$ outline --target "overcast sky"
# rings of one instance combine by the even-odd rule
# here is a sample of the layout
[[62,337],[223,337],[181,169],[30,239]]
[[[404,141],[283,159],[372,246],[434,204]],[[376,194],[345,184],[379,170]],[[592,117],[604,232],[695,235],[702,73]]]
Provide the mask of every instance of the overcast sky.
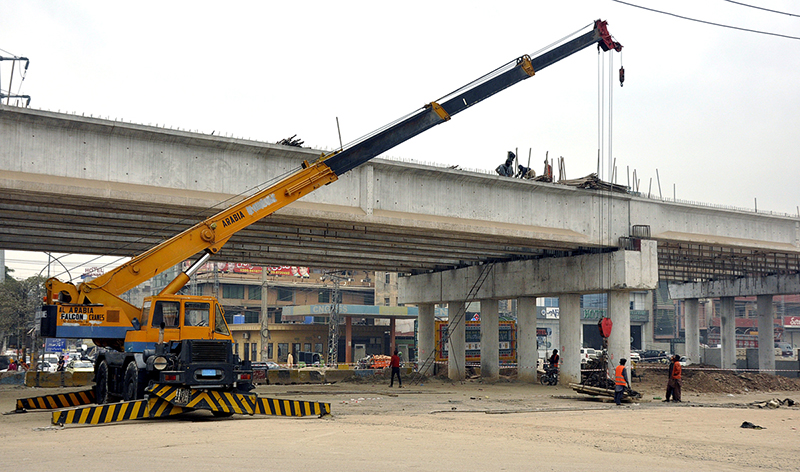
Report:
[[[599,73],[598,51],[592,46],[543,70],[535,76],[458,115],[451,120],[389,151],[386,156],[491,171],[514,149],[541,174],[543,156],[564,157],[568,179],[596,172],[598,151],[617,160],[618,183],[626,185],[636,169],[640,191],[664,197],[797,215],[800,191],[800,40],[701,24],[607,0],[544,2],[520,1],[330,2],[162,2],[53,1],[5,0],[0,4],[0,55],[28,56],[31,63],[23,83],[15,73],[10,91],[32,96],[31,108],[70,112],[273,142],[296,134],[308,146],[324,150],[338,147],[337,116],[345,143],[384,125],[522,55],[534,52],[600,19],[608,20],[610,33],[624,46],[622,53],[603,53],[603,67],[613,67],[613,91],[609,92],[609,72]],[[724,0],[631,0],[635,4],[709,22],[791,36],[800,36],[800,1],[750,0],[742,2],[796,16],[755,9]],[[601,147],[598,105],[600,91],[613,113],[604,119],[606,134]],[[6,93],[11,76],[11,62],[0,62],[0,84]],[[625,86],[620,88],[616,74],[621,64],[626,68]],[[24,253],[7,253],[7,266],[26,257]]]

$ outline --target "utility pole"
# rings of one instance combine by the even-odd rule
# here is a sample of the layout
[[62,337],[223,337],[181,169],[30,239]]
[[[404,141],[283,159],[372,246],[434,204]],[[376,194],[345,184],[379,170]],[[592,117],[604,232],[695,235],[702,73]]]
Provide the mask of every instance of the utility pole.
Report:
[[341,274],[335,273],[327,273],[324,278],[330,279],[333,283],[333,291],[329,316],[328,347],[328,353],[326,365],[330,366],[334,366],[338,364],[339,325],[340,293],[340,281],[344,278]]
[[268,352],[268,342],[270,338],[268,314],[268,288],[267,267],[262,266],[261,269],[262,273],[261,284],[262,288],[261,299],[261,333],[260,331],[261,339],[261,361],[267,360]]

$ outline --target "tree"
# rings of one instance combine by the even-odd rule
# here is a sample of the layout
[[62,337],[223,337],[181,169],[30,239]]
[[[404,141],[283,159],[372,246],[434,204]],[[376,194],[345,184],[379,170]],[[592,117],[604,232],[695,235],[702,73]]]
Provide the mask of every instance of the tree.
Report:
[[6,278],[0,285],[0,336],[4,340],[11,335],[16,335],[18,340],[18,348],[22,346],[28,332],[33,327],[35,312],[41,309],[45,278],[38,276],[31,277],[24,280],[15,279],[9,275],[13,270],[6,268]]

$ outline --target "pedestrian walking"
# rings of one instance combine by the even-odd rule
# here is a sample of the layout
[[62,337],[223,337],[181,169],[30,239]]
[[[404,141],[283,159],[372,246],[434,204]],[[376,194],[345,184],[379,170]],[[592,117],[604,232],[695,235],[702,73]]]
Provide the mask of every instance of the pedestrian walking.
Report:
[[625,369],[626,360],[625,358],[621,358],[618,365],[615,370],[615,393],[614,398],[616,405],[620,406],[623,395],[626,387],[630,389],[630,383],[628,379],[626,368]]
[[390,383],[390,387],[394,386],[393,385],[395,374],[398,380],[399,388],[402,388],[402,383],[400,375],[400,359],[397,348],[395,349],[390,359],[391,375]]

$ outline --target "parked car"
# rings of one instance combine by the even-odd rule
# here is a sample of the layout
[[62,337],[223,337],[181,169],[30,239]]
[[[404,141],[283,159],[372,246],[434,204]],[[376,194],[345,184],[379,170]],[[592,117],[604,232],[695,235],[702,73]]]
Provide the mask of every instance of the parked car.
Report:
[[776,355],[778,352],[778,348],[780,351],[780,356],[793,356],[793,348],[791,344],[787,342],[776,342],[774,347],[776,348]]
[[57,365],[51,363],[47,361],[40,361],[37,366],[37,369],[42,372],[56,372],[57,370]]
[[580,355],[581,363],[584,364],[597,357],[597,351],[592,348],[580,348]]
[[692,363],[691,359],[685,356],[681,356],[679,362],[682,367],[685,366],[691,365]]
[[267,361],[265,363],[269,371],[270,370],[288,370],[286,366],[285,365],[281,365],[273,361]]
[[641,353],[641,362],[649,363],[654,362],[668,362],[669,356],[665,351],[661,350],[646,350]]
[[65,370],[68,372],[94,372],[94,366],[92,362],[88,361],[77,360],[73,359],[68,364]]
[[640,362],[641,360],[641,356],[638,352],[632,351],[631,350],[630,357],[631,362]]

